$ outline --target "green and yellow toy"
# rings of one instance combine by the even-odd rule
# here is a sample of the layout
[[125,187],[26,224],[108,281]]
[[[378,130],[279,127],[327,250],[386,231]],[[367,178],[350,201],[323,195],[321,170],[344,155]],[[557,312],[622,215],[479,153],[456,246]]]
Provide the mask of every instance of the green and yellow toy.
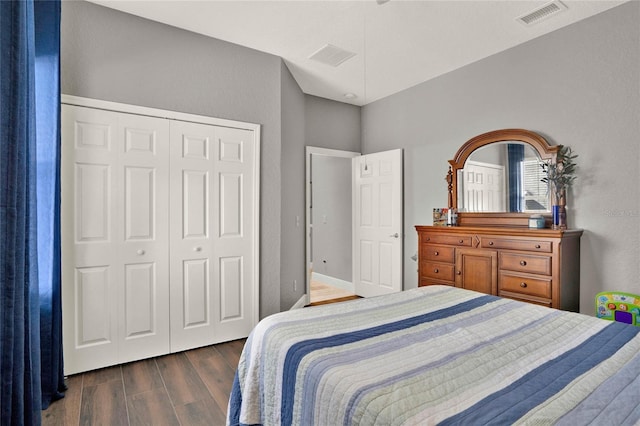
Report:
[[628,293],[611,291],[597,293],[595,301],[596,303],[596,316],[603,319],[625,323],[640,327],[640,296]]

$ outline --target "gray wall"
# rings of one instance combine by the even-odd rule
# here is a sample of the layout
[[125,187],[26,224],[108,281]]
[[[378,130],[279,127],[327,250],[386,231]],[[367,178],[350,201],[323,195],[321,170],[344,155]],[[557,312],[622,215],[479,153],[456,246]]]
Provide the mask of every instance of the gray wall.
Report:
[[313,226],[312,253],[313,271],[325,275],[340,279],[352,283],[352,213],[351,158],[317,155],[313,154],[312,159],[312,207]]
[[206,37],[86,2],[62,2],[62,60],[62,93],[117,102],[262,124],[261,156],[260,287],[260,317],[280,311],[281,185],[281,86],[282,60],[278,57]]
[[305,95],[305,144],[308,146],[357,152],[361,150],[361,108],[356,106],[314,96]]
[[305,245],[305,151],[304,143],[305,133],[305,96],[284,63],[282,67],[282,183],[281,218],[282,245],[281,254],[281,279],[280,310],[287,310],[297,302],[305,293],[306,268]]
[[524,128],[539,132],[552,144],[570,145],[578,155],[579,176],[568,198],[569,226],[583,228],[581,263],[581,312],[593,315],[594,295],[601,290],[617,290],[638,293],[640,288],[640,197],[639,176],[640,154],[638,140],[640,133],[640,2],[633,1],[504,52],[495,55],[366,106],[362,110],[362,150],[366,153],[399,147],[405,148],[405,289],[417,286],[416,264],[408,258],[416,251],[417,241],[414,224],[431,224],[431,208],[446,204],[447,197],[444,179],[448,162],[461,144],[477,134],[500,128]]
[[288,310],[304,295],[305,291],[307,269],[306,264],[305,225],[306,221],[305,202],[305,146],[310,146],[360,152],[360,108],[355,106],[309,95],[304,95],[284,64],[283,66],[282,81],[282,173],[281,228],[282,235],[281,264],[281,310]]
[[[361,130],[361,108],[351,105],[309,95],[305,95],[305,145],[315,147],[348,151],[360,152]],[[327,255],[329,267],[325,270],[322,266],[321,260],[314,263],[314,269],[318,272],[327,274],[351,282],[350,265],[347,273],[344,258]],[[350,226],[351,214],[351,207],[349,203],[349,211],[335,212],[346,217],[336,218],[336,226],[347,218]],[[332,271],[339,271],[337,275],[332,275]],[[301,180],[305,181],[305,176],[301,175]],[[314,159],[320,157],[314,155]],[[302,202],[304,203],[304,196]]]

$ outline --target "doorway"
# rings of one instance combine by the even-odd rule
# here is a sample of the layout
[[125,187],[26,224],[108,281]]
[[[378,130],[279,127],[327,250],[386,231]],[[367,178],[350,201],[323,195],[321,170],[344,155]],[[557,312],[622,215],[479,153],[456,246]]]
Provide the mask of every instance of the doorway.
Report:
[[306,147],[306,189],[307,263],[306,304],[320,304],[328,301],[356,297],[352,280],[352,188],[351,159],[361,154],[354,152],[312,147]]

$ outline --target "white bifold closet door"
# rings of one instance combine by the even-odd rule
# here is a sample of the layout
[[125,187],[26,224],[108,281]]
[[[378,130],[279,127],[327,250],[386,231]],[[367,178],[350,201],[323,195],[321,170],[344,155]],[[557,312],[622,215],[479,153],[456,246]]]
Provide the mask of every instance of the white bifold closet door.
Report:
[[69,105],[62,105],[63,164],[62,169],[63,294],[63,329],[65,373],[69,374],[248,336],[257,319],[257,295],[256,180],[255,143],[253,130],[194,123]]
[[65,370],[67,374],[152,356],[168,352],[170,339],[168,310],[169,296],[169,268],[167,257],[169,240],[168,219],[168,188],[169,121],[160,119],[64,105],[62,111],[64,163],[62,172],[63,280],[63,305]]
[[248,335],[253,325],[252,304],[252,287],[244,284],[252,275],[251,238],[246,238],[254,234],[252,212],[254,208],[252,189],[254,153],[251,145],[252,131],[183,122],[171,122],[171,246],[170,250],[171,286],[171,351],[177,351],[210,344],[212,335],[217,335],[219,342]]

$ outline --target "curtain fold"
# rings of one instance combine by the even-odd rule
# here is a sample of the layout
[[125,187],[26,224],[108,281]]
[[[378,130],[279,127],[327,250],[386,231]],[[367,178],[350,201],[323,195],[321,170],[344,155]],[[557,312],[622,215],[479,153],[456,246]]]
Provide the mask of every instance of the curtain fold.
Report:
[[35,66],[36,100],[37,179],[38,238],[40,317],[42,408],[47,408],[50,403],[64,396],[65,387],[64,382],[62,350],[61,274],[60,207],[60,24],[61,6],[59,1],[41,0],[35,2]]
[[4,425],[39,424],[41,404],[39,329],[39,301],[37,276],[36,199],[36,176],[35,83],[34,4],[30,1],[0,1],[0,121],[0,182],[0,297],[2,312],[0,335],[2,398],[0,423]]
[[[58,379],[62,377],[61,338],[60,323],[53,319],[60,311],[59,174],[59,37],[60,1],[22,1],[0,1],[0,371],[1,386],[0,425],[40,425],[43,395],[47,395],[45,403],[59,396],[60,383],[41,376],[52,374]],[[50,65],[40,70],[41,57],[47,56]],[[42,42],[58,46],[54,51],[45,46],[41,48]],[[43,385],[56,387],[54,391],[45,390]],[[46,313],[41,318],[40,311],[44,304]],[[44,349],[41,349],[41,320]],[[40,283],[46,297],[40,297]]]
[[524,207],[523,180],[524,145],[516,144],[507,144],[508,164],[508,174],[509,196],[509,212],[522,212]]

